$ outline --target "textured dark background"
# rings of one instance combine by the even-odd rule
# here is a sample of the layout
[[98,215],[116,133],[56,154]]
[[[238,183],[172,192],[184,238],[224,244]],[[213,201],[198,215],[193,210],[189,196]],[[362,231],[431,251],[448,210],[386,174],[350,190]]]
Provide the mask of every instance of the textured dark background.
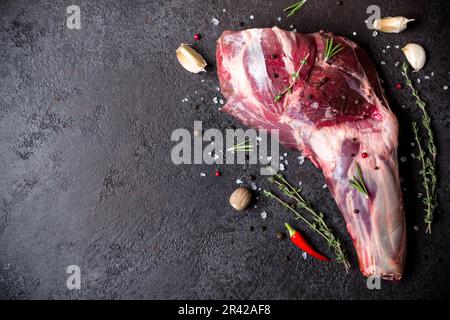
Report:
[[[203,1],[186,0],[166,1],[40,1],[0,0],[0,298],[163,298],[374,299],[443,298],[449,296],[450,236],[448,165],[450,152],[448,131],[450,123],[449,94],[442,87],[449,84],[449,1],[356,1],[344,0],[340,6],[334,1],[308,1],[302,13],[287,19],[281,10],[293,1],[259,1],[255,0]],[[306,196],[322,209],[331,225],[337,230],[350,254],[353,268],[348,275],[335,263],[325,264],[303,259],[299,251],[286,240],[276,240],[275,233],[291,216],[274,203],[262,199],[244,213],[235,213],[228,204],[228,197],[236,186],[235,180],[254,173],[259,187],[269,186],[258,174],[259,166],[231,165],[213,166],[201,165],[174,166],[170,158],[172,131],[177,128],[192,128],[194,120],[202,120],[205,128],[227,128],[240,125],[227,115],[220,113],[211,98],[218,96],[215,68],[215,41],[224,29],[279,26],[289,30],[291,24],[304,34],[324,29],[353,39],[370,53],[377,65],[392,107],[401,122],[400,155],[408,158],[400,164],[407,213],[408,235],[408,254],[404,280],[396,284],[383,281],[381,290],[368,290],[358,270],[353,248],[340,215],[324,184],[320,172],[309,163],[297,165],[298,152],[288,151],[290,163],[285,173],[293,181],[304,181]],[[410,121],[419,117],[409,91],[393,89],[394,84],[402,80],[399,67],[394,67],[395,62],[403,60],[402,52],[393,45],[403,45],[411,41],[421,43],[427,50],[429,58],[425,69],[412,77],[423,79],[417,87],[428,104],[439,145],[439,207],[432,235],[425,235],[422,220],[422,207],[416,193],[422,192],[416,162],[410,155],[413,151]],[[380,34],[376,37],[364,26],[368,4],[380,4],[383,16],[404,15],[418,20],[400,34]],[[194,45],[210,63],[207,74],[193,75],[180,68],[175,57],[175,50],[181,42],[191,42],[196,31],[204,37]],[[72,3],[81,7],[82,30],[68,30],[65,26],[65,9]],[[82,290],[69,291],[66,287],[66,267],[72,264],[80,265],[82,273]],[[332,254],[312,235],[312,242],[326,253]],[[213,177],[217,167],[223,172],[220,178]],[[213,16],[221,23],[215,27],[210,21]],[[432,72],[436,73],[429,81],[423,78]],[[263,220],[259,214],[268,211],[268,218]],[[192,104],[199,104],[199,111],[192,111]]]

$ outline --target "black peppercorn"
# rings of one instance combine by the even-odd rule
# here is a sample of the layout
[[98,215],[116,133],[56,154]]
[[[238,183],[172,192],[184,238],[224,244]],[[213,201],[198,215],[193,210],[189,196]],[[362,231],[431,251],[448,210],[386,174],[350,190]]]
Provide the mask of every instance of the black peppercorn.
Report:
[[358,214],[359,212],[358,208],[357,210],[356,208],[354,211],[355,214]]

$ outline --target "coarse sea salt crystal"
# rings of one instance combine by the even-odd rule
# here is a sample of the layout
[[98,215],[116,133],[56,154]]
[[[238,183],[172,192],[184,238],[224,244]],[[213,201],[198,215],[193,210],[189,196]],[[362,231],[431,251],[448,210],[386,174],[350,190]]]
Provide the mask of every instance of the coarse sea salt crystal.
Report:
[[358,34],[355,32],[352,33],[354,37],[355,36]]
[[221,100],[220,98],[219,103],[223,105],[224,104],[224,100],[222,98]]
[[200,172],[200,176],[205,177],[206,175],[206,174],[202,172],[201,174]]
[[384,65],[386,64],[385,61],[381,61],[381,64]]
[[384,49],[381,51],[384,53],[386,53],[386,50]]
[[327,187],[327,185],[325,184],[321,187],[324,189],[328,188]]
[[301,186],[302,185],[302,181],[299,181],[298,185]]
[[417,80],[417,83],[420,83],[421,81],[421,79],[419,77]]
[[261,215],[262,219],[266,219],[267,217],[267,213],[268,212],[265,211],[261,212]]
[[395,45],[395,48],[398,49],[401,47],[399,45]]
[[283,153],[283,156],[286,157],[289,155],[287,153]]
[[277,17],[277,21],[281,21],[283,19],[281,17]]
[[280,171],[284,171],[285,167],[284,164],[279,164],[279,169]]
[[301,165],[305,162],[305,157],[303,156],[299,156],[298,158],[300,166]]
[[284,160],[284,157],[282,156],[279,157],[280,160]]
[[218,24],[219,26],[220,21],[216,18],[214,16],[211,20],[212,23],[217,26]]
[[251,186],[252,190],[257,190],[257,187],[255,183],[253,182],[252,181]]
[[397,61],[394,65],[395,67],[399,67],[398,66],[400,62]]
[[392,46],[388,45],[387,44],[386,49],[388,49]]
[[304,252],[302,254],[303,259],[306,260],[307,258],[307,254],[308,253]]
[[254,15],[250,15],[249,18],[252,20],[255,18]]
[[237,179],[236,182],[238,184],[243,184],[243,181],[241,179]]
[[413,228],[415,232],[416,230],[416,232],[419,231],[419,228],[416,224]]
[[430,77],[426,75],[425,77],[424,75],[424,79],[429,80],[430,78]]
[[448,86],[446,85],[442,87],[444,88],[442,89],[447,90],[448,88]]
[[401,163],[402,162],[406,162],[407,160],[407,158],[403,156],[403,157],[400,158]]
[[372,36],[375,37],[379,34],[378,33],[377,31],[373,31]]
[[218,98],[216,97],[215,96],[212,100],[214,104],[217,104],[218,102]]

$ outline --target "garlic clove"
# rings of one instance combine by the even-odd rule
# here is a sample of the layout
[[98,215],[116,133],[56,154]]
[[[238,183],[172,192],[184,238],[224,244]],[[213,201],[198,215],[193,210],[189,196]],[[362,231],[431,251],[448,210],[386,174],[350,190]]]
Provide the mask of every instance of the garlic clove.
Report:
[[208,66],[206,62],[200,54],[187,44],[181,44],[179,48],[176,51],[176,55],[179,62],[186,70],[193,73],[206,72],[205,67]]
[[413,73],[414,72],[418,72],[421,68],[422,69],[425,64],[426,60],[426,53],[424,49],[421,45],[414,43],[409,43],[401,49],[404,53],[407,59],[410,64],[414,69]]
[[406,17],[398,16],[396,17],[388,17],[380,19],[376,19],[373,23],[373,28],[379,31],[387,33],[398,33],[406,29],[408,21],[409,22],[414,21],[414,19],[407,19]]

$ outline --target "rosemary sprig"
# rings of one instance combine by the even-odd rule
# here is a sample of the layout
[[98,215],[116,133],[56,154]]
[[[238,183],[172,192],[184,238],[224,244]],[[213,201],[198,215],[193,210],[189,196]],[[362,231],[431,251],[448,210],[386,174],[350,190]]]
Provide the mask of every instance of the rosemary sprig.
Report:
[[235,145],[227,149],[227,151],[232,152],[241,152],[239,151],[248,152],[246,151],[250,152],[254,151],[253,146],[250,142],[253,139],[247,139],[242,142]]
[[334,46],[333,45],[333,38],[331,37],[326,39],[326,44],[324,56],[324,62],[326,62],[338,53],[343,50],[343,47],[339,43]]
[[302,0],[295,3],[284,9],[285,12],[289,12],[288,13],[287,17],[289,17],[293,15],[299,11],[300,11],[302,7],[303,7],[306,2],[306,0]]
[[411,90],[413,95],[416,99],[416,104],[422,112],[422,124],[427,133],[428,137],[428,141],[427,146],[428,151],[433,158],[433,162],[437,155],[437,149],[435,144],[434,135],[431,125],[431,119],[426,108],[426,104],[420,97],[418,91],[414,88],[410,79],[408,75],[408,66],[406,62],[403,62],[402,69],[402,74],[405,78],[406,84]]
[[364,180],[362,173],[361,168],[358,162],[356,162],[356,174],[353,178],[349,180],[350,185],[362,194],[367,198],[369,197],[369,196]]
[[418,131],[417,123],[413,121],[412,126],[414,137],[419,151],[415,158],[419,160],[421,164],[422,168],[419,173],[421,174],[423,182],[423,186],[425,190],[425,197],[423,198],[423,202],[425,206],[425,212],[424,221],[426,225],[426,233],[431,233],[431,226],[433,218],[433,213],[436,205],[435,200],[432,195],[436,190],[432,187],[436,183],[430,183],[429,178],[436,179],[435,175],[433,175],[433,167],[430,159],[426,155],[423,149],[421,140]]
[[412,93],[416,100],[417,107],[421,110],[422,114],[421,124],[427,135],[428,140],[426,144],[426,153],[423,148],[419,136],[419,131],[416,123],[413,123],[413,129],[416,141],[419,148],[419,153],[418,158],[421,163],[422,169],[421,173],[423,180],[423,185],[426,192],[426,196],[423,201],[426,206],[425,211],[424,221],[426,225],[426,233],[431,233],[431,226],[434,215],[434,209],[438,206],[436,193],[437,181],[436,158],[438,150],[435,143],[434,134],[431,124],[431,119],[428,113],[425,102],[420,97],[418,92],[414,87],[408,75],[408,66],[406,62],[403,62],[402,69],[402,74],[408,87],[411,89]]
[[[301,194],[301,188],[295,188],[281,175],[275,172],[269,180],[277,186],[283,194],[296,202],[295,206],[289,204],[269,191],[265,190],[263,192],[264,195],[279,202],[287,209],[292,212],[297,220],[301,220],[307,224],[310,229],[316,232],[327,241],[329,247],[333,249],[336,256],[336,260],[344,265],[346,272],[348,272],[350,265],[346,257],[345,252],[341,243],[334,235],[330,227],[326,223],[323,218],[323,214],[314,210],[310,204],[305,200]],[[300,213],[298,209],[308,212],[310,216],[310,220]]]
[[288,86],[281,92],[275,96],[274,101],[274,102],[278,102],[282,99],[285,94],[289,92],[290,94],[292,91],[293,87],[298,79],[300,78],[300,72],[303,66],[307,64],[307,60],[310,54],[309,52],[300,62],[300,66],[297,71],[296,71],[291,74],[291,78],[293,79],[292,83]]

